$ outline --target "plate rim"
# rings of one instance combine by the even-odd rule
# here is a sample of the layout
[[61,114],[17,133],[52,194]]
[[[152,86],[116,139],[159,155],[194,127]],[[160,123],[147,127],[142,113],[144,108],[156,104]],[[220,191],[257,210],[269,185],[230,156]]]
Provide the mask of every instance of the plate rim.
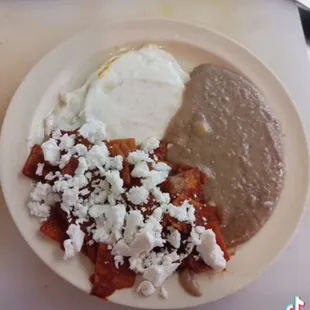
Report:
[[[165,18],[133,18],[115,21],[116,22],[106,22],[102,24],[97,23],[86,29],[66,38],[43,56],[30,70],[23,79],[15,91],[13,96],[6,111],[1,130],[0,141],[0,157],[3,158],[4,146],[4,137],[10,122],[13,106],[18,104],[17,99],[24,90],[25,86],[35,72],[55,54],[67,44],[95,29],[106,27],[112,27],[130,23],[139,23],[143,22],[162,23],[173,25],[177,28],[179,26],[184,26],[192,28],[200,28],[200,30],[205,31],[217,36],[242,50],[255,60],[262,67],[267,70],[279,86],[280,86],[294,108],[296,115],[301,126],[303,137],[308,155],[307,162],[307,184],[309,185],[310,172],[309,163],[309,139],[298,108],[284,84],[274,72],[250,50],[242,44],[220,32],[197,23],[188,22],[175,19]],[[274,257],[268,262],[256,276],[246,281],[236,289],[234,289],[228,294],[216,300],[219,300],[235,293],[254,281],[264,273],[283,253],[294,238],[303,219],[309,202],[309,196],[310,192],[308,185],[308,190],[304,198],[304,203],[297,221],[294,226],[294,231]],[[2,159],[0,163],[0,175],[1,185],[4,197],[5,203],[13,221],[19,232],[28,245],[44,264],[59,276],[67,282],[81,290],[78,286],[67,279],[54,268],[40,255],[39,255],[23,232],[12,212],[9,201],[8,192],[5,185],[4,176],[5,164]],[[136,305],[109,298],[109,301],[114,303],[139,308],[149,308],[140,304]],[[207,302],[197,298],[198,302],[192,303],[191,307],[201,305]],[[173,307],[162,306],[155,309],[169,309]],[[188,305],[183,306],[188,308]]]

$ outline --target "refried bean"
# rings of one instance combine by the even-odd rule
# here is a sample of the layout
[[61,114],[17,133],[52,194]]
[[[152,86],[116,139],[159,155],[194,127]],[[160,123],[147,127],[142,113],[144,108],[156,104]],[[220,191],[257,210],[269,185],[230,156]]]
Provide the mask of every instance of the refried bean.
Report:
[[193,296],[198,297],[202,296],[202,293],[199,285],[196,280],[196,278],[193,272],[187,268],[186,268],[179,271],[179,281],[186,292]]
[[172,120],[163,139],[174,144],[169,150],[169,159],[198,167],[209,176],[209,181],[205,188],[206,196],[215,203],[219,210],[222,222],[222,233],[228,247],[232,248],[250,239],[254,234],[258,232],[270,216],[278,200],[284,181],[284,166],[282,137],[280,125],[260,91],[246,78],[225,68],[209,64],[201,64],[191,72],[191,78],[186,87],[181,108]]

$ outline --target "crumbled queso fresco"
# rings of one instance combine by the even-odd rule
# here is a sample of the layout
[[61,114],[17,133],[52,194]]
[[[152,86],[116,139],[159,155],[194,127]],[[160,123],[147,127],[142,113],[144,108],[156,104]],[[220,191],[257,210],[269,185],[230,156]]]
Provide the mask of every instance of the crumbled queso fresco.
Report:
[[[82,143],[77,143],[75,135],[62,134],[59,130],[53,131],[51,138],[42,144],[44,159],[54,165],[63,169],[73,156],[78,159],[78,166],[72,176],[68,175],[62,176],[59,172],[46,174],[45,180],[56,180],[52,185],[46,183],[38,182],[30,195],[28,206],[30,213],[43,221],[47,219],[50,214],[52,206],[56,203],[60,203],[61,209],[65,212],[70,224],[66,233],[68,237],[64,242],[63,246],[65,251],[64,260],[70,260],[81,250],[86,236],[80,226],[91,222],[87,229],[91,237],[90,244],[94,242],[102,242],[109,245],[117,268],[123,264],[125,257],[129,258],[130,269],[137,273],[142,274],[143,280],[137,288],[137,292],[145,296],[153,295],[157,290],[160,297],[167,298],[168,294],[163,285],[164,281],[177,270],[181,263],[195,248],[204,262],[216,270],[221,271],[227,266],[222,251],[216,242],[214,232],[201,226],[195,226],[195,208],[186,200],[179,208],[171,204],[169,194],[161,191],[159,185],[166,180],[171,169],[169,165],[155,161],[151,155],[159,145],[158,139],[151,138],[142,144],[141,150],[130,153],[127,159],[130,164],[135,165],[130,175],[141,180],[141,186],[135,186],[128,190],[124,187],[124,182],[121,176],[121,172],[123,168],[123,160],[121,156],[111,157],[108,148],[102,140],[107,139],[104,124],[97,121],[85,123],[79,130],[79,134],[94,144],[89,150]],[[185,253],[179,254],[177,252],[181,245],[181,236],[177,229],[170,228],[167,235],[163,238],[162,231],[162,220],[165,213],[181,222],[193,224]],[[156,202],[154,209],[148,218],[144,219],[140,206],[148,202],[150,194],[155,198]],[[39,164],[36,171],[37,175],[42,176],[44,164]],[[135,205],[136,209],[128,208],[128,203]],[[95,178],[90,172],[96,168]],[[152,164],[153,170],[148,169]],[[171,246],[164,248],[167,243]]]

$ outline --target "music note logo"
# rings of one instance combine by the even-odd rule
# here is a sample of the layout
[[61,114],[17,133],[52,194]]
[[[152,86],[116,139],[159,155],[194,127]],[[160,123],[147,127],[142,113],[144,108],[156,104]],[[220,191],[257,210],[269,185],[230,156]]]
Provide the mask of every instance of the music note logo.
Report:
[[305,302],[302,300],[301,300],[299,296],[295,296],[294,299],[294,304],[291,304],[287,306],[285,310],[303,310],[300,308],[304,308],[305,306]]

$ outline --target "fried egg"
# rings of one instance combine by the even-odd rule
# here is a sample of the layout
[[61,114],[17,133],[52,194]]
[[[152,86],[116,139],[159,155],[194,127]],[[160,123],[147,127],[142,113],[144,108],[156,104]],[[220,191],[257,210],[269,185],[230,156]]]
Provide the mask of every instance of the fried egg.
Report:
[[48,119],[49,124],[64,130],[72,130],[82,125],[85,121],[98,120],[106,124],[108,137],[111,139],[135,137],[138,143],[150,137],[155,136],[161,139],[170,121],[181,105],[184,88],[189,76],[180,66],[172,55],[157,46],[149,45],[137,50],[127,51],[119,56],[111,59],[89,77],[82,87],[62,95],[62,105],[58,106]]

